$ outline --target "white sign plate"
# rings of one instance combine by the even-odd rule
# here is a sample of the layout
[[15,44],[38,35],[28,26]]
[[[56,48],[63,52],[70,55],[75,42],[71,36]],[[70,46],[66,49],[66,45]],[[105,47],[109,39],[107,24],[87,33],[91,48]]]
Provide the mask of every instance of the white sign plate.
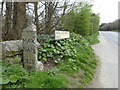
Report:
[[55,31],[55,40],[66,39],[66,38],[70,38],[70,32],[68,31]]

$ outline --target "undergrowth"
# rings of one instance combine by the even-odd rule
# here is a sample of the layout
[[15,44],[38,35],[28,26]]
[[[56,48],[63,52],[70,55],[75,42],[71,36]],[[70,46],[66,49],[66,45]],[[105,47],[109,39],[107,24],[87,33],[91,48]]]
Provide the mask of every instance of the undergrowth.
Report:
[[[94,39],[98,35],[92,36],[89,40],[77,34],[72,33],[70,38],[68,39],[56,41],[52,39],[48,39],[44,42],[43,46],[39,48],[38,57],[39,60],[44,63],[52,61],[56,66],[46,71],[36,72],[28,72],[21,66],[17,64],[13,65],[6,63],[2,65],[3,71],[2,69],[2,73],[3,81],[0,83],[2,83],[4,88],[27,88],[69,88],[69,84],[72,83],[73,83],[71,79],[67,77],[71,77],[76,78],[79,80],[79,85],[75,86],[76,87],[80,88],[84,88],[86,84],[87,84],[92,81],[92,80],[94,76],[95,70],[97,63],[97,59],[96,61],[95,56],[91,47],[90,44],[94,43],[93,41],[98,39]],[[75,83],[78,83],[75,81],[74,79]]]
[[85,37],[89,42],[91,45],[99,43],[98,37],[99,33],[100,32],[95,32],[97,33],[93,33],[93,34],[86,37]]

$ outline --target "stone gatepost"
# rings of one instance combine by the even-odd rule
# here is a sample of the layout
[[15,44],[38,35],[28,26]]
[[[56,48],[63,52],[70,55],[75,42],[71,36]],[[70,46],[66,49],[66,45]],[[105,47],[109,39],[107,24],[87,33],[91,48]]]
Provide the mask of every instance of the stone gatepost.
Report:
[[24,68],[29,71],[36,71],[44,69],[43,68],[43,64],[40,62],[39,62],[37,57],[38,55],[37,46],[38,48],[39,44],[37,41],[36,28],[34,24],[32,23],[28,25],[27,28],[24,29],[22,34],[23,44],[23,54]]

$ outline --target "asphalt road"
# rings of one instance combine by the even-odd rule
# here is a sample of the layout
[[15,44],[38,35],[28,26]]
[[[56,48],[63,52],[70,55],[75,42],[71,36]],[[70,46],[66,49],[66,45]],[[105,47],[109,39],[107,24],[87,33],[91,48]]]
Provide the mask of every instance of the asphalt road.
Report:
[[118,41],[120,38],[120,37],[117,36],[120,35],[120,33],[116,32],[110,32],[106,31],[108,32],[101,32],[101,34],[102,34],[108,39],[120,47],[120,43],[118,43]]
[[99,64],[96,72],[95,77],[92,82],[92,85],[89,87],[94,88],[118,88],[118,51],[120,44],[118,44],[118,33],[116,32],[100,32],[100,36],[99,37],[100,43],[98,44],[96,44],[92,46],[99,60]]

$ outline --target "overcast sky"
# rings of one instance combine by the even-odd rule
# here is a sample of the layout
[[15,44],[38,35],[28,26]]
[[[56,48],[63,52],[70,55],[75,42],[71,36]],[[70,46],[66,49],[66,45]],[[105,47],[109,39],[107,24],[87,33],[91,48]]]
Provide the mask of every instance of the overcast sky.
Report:
[[[118,19],[118,3],[120,0],[83,0],[86,1],[92,1],[93,5],[93,8],[92,9],[94,13],[100,13],[100,17],[101,17],[100,23],[107,23],[112,22],[117,19]],[[74,1],[80,1],[78,0],[70,0],[71,2]]]
[[101,23],[107,23],[112,22],[117,19],[118,19],[118,3],[120,0],[94,0],[93,3],[94,7],[93,5],[93,12],[98,13],[100,13],[101,21]]

